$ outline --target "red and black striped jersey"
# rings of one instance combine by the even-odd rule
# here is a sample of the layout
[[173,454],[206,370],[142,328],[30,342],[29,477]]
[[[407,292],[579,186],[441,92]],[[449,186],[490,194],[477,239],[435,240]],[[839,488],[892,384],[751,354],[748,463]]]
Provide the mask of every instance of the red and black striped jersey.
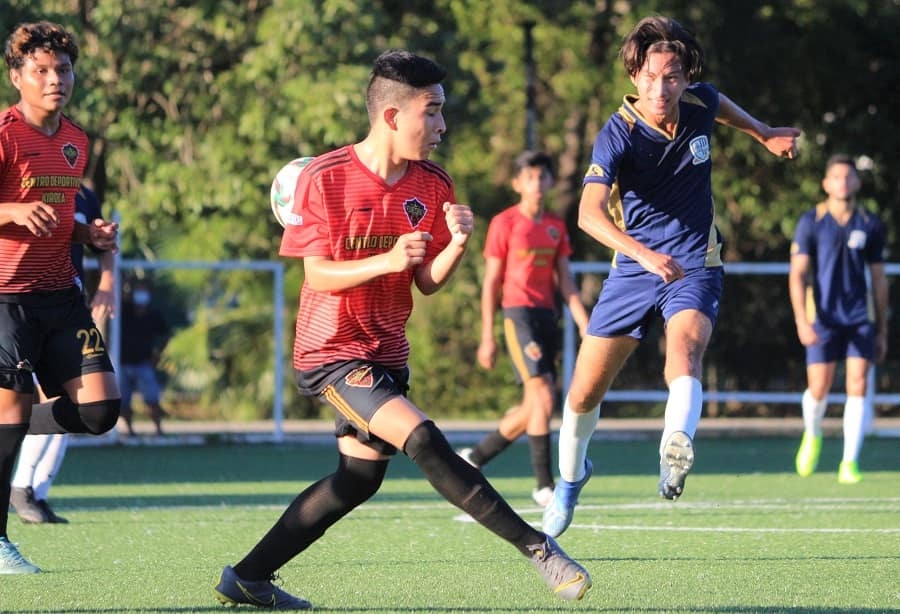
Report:
[[0,293],[7,294],[67,289],[76,283],[77,275],[71,257],[72,234],[75,222],[75,198],[81,183],[88,156],[88,136],[79,126],[64,116],[56,133],[50,137],[26,123],[20,110],[14,106],[0,114],[0,203],[22,203],[41,201],[55,207],[59,216],[59,225],[50,237],[37,237],[25,227],[11,222],[0,226]]
[[[431,161],[410,161],[404,177],[390,186],[359,161],[351,145],[316,157],[301,173],[295,193],[292,224],[286,225],[279,254],[292,257],[325,256],[335,261],[358,260],[389,251],[401,235],[415,231],[429,232],[433,237],[427,249],[426,261],[431,260],[450,243],[450,234],[443,212],[444,202],[455,202],[452,180],[444,170]],[[300,294],[293,359],[296,369],[307,370],[337,361],[358,359],[370,360],[391,368],[403,368],[407,362],[410,348],[404,330],[412,308],[412,269],[400,273],[386,274],[359,286],[340,292],[318,292],[303,284]]]

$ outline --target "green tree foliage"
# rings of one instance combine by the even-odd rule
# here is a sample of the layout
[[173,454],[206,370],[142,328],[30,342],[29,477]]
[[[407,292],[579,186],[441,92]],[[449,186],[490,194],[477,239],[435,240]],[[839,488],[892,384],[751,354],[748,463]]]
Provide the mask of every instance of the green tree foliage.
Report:
[[[550,205],[570,221],[576,260],[607,260],[610,254],[574,226],[582,178],[597,130],[633,88],[616,57],[621,39],[640,17],[654,13],[671,14],[693,29],[707,50],[706,78],[762,121],[804,129],[803,156],[790,164],[775,158],[744,135],[723,128],[716,131],[714,146],[714,189],[728,260],[784,260],[797,215],[821,198],[819,180],[826,157],[842,150],[865,159],[864,195],[895,228],[900,155],[897,111],[890,104],[898,88],[900,6],[897,0],[785,0],[640,0],[612,2],[572,2],[560,0],[375,0],[369,3],[350,0],[0,0],[0,25],[5,36],[19,21],[48,18],[71,26],[81,44],[77,92],[69,112],[92,134],[93,152],[89,174],[109,210],[121,216],[123,254],[134,258],[183,260],[276,259],[281,230],[268,212],[268,191],[274,172],[293,157],[317,154],[363,137],[367,129],[363,92],[372,60],[387,47],[404,47],[429,55],[448,67],[446,118],[450,130],[435,158],[455,176],[458,200],[473,205],[480,224],[468,257],[450,285],[436,296],[421,298],[408,326],[413,345],[413,396],[437,415],[457,415],[477,409],[489,415],[515,402],[518,395],[508,364],[486,373],[475,366],[482,239],[490,216],[515,201],[509,186],[511,161],[526,144],[525,23],[532,22],[537,145],[558,160],[558,182]],[[165,276],[175,302],[192,306],[166,357],[174,387],[202,393],[203,404],[224,417],[247,416],[270,407],[272,374],[267,328],[272,316],[270,281],[257,274],[213,275],[178,270]],[[785,283],[730,281],[717,337],[710,351],[708,379],[723,387],[801,387]],[[660,345],[652,341],[641,346],[633,362],[642,368],[622,374],[628,386],[659,387]],[[303,270],[300,262],[289,262],[286,305],[279,305],[291,323]],[[291,416],[318,415],[319,406],[289,393]],[[791,355],[789,382],[778,381],[770,356]],[[764,316],[780,333],[764,340],[749,323]],[[600,280],[585,278],[584,302],[594,301]],[[12,103],[16,94],[5,81],[0,89]],[[290,339],[279,340],[289,365]]]

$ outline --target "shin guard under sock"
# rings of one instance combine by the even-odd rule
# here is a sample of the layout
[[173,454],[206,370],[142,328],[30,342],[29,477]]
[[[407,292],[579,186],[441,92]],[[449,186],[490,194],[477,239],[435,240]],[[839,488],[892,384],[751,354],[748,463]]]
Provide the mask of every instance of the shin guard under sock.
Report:
[[243,560],[233,567],[239,577],[249,581],[267,580],[273,573],[323,535],[326,530],[341,518],[375,494],[383,481],[389,461],[373,461],[351,457],[341,454],[337,470],[304,490],[289,506],[276,523]]
[[8,512],[10,497],[10,492],[13,470],[20,447],[28,428],[28,424],[1,424],[0,429],[0,537],[7,537]]
[[515,546],[526,556],[532,556],[527,546],[543,543],[545,536],[519,517],[495,489],[490,485],[481,472],[470,465],[453,451],[443,434],[432,421],[426,420],[418,425],[412,432],[404,445],[404,453],[417,464],[433,487],[449,502],[466,512],[483,526]]

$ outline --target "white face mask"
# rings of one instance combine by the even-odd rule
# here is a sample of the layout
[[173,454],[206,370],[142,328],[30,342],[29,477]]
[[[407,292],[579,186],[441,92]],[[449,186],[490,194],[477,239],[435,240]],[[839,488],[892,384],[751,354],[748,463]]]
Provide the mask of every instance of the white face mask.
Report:
[[151,296],[148,290],[136,290],[133,294],[133,301],[135,305],[144,306],[148,305],[150,302]]

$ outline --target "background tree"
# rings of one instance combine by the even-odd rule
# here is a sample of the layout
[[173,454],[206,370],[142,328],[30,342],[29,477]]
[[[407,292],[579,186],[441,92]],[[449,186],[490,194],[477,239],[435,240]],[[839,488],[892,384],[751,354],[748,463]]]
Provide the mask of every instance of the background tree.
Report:
[[[472,205],[480,219],[478,233],[453,283],[444,292],[420,300],[408,327],[413,343],[413,394],[436,415],[491,414],[515,401],[511,368],[483,372],[475,366],[482,239],[491,216],[514,201],[508,187],[513,157],[526,145],[526,81],[523,22],[532,22],[537,146],[556,157],[559,179],[551,204],[570,221],[576,260],[605,261],[611,255],[573,225],[583,176],[596,132],[633,89],[616,56],[622,37],[643,15],[670,14],[694,30],[708,53],[705,77],[764,121],[803,128],[802,157],[788,165],[735,131],[717,129],[713,144],[716,209],[729,261],[785,260],[797,215],[823,197],[818,183],[826,157],[843,150],[865,162],[863,199],[877,204],[890,229],[896,228],[900,154],[897,111],[889,103],[898,91],[900,11],[896,0],[834,0],[829,2],[741,0],[660,0],[603,2],[481,0],[190,0],[0,0],[0,24],[5,37],[19,21],[47,18],[66,24],[77,34],[83,52],[77,66],[78,86],[69,112],[88,130],[93,140],[89,178],[121,221],[123,255],[148,260],[276,259],[281,230],[268,213],[268,188],[277,169],[295,156],[313,155],[361,138],[367,129],[363,92],[372,60],[387,47],[404,47],[429,55],[448,68],[446,117],[450,130],[435,157],[455,177],[459,199]],[[156,282],[186,321],[165,355],[173,389],[193,394],[196,411],[227,418],[257,416],[270,410],[272,397],[271,340],[266,336],[273,310],[270,282],[254,274],[211,275],[194,271],[172,271]],[[794,333],[784,280],[729,278],[719,328],[707,362],[708,388],[799,389],[803,386],[802,354]],[[623,374],[621,386],[656,388],[660,348],[652,341],[642,346]],[[291,323],[303,266],[289,262],[286,305],[279,305]],[[320,407],[294,395],[290,380],[284,386],[293,416],[318,416]],[[880,387],[896,385],[897,349],[892,348]],[[584,301],[592,304],[601,280],[589,276],[582,280]],[[288,365],[292,334],[279,342]],[[646,406],[610,408],[612,412],[647,412]],[[5,79],[0,90],[11,103],[16,97]],[[746,406],[713,410],[744,413]]]

